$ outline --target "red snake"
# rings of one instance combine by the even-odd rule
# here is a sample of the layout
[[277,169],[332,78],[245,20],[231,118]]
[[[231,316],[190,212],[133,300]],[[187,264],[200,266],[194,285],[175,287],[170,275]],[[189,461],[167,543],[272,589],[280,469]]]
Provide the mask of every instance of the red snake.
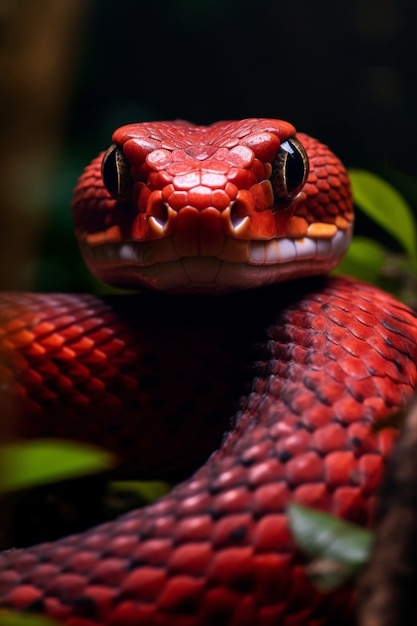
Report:
[[0,305],[2,393],[21,437],[74,436],[96,443],[100,435],[109,448],[124,455],[119,470],[157,477],[165,466],[182,476],[218,446],[199,470],[155,503],[86,532],[23,550],[11,550],[0,555],[0,606],[44,613],[69,626],[247,626],[343,624],[352,622],[352,592],[348,586],[328,596],[313,589],[305,569],[306,557],[294,544],[285,507],[294,500],[366,525],[372,524],[380,475],[396,434],[392,429],[374,430],[374,424],[408,401],[416,385],[417,321],[412,311],[376,288],[344,278],[318,276],[332,269],[348,247],[354,219],[348,177],[342,163],[321,143],[296,131],[290,123],[268,119],[250,119],[201,127],[182,122],[140,123],[119,128],[113,135],[113,145],[86,168],[75,189],[73,207],[76,232],[87,264],[101,280],[127,287],[145,286],[168,292],[201,292],[197,295],[153,293],[102,298],[88,295],[3,294]]

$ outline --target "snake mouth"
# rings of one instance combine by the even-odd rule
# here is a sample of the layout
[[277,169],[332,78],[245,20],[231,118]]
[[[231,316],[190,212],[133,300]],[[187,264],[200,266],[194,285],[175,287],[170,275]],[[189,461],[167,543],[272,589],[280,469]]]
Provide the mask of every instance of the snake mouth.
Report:
[[86,262],[92,272],[103,282],[120,287],[135,289],[142,287],[178,293],[191,291],[201,293],[223,293],[263,286],[296,278],[326,273],[333,269],[339,262],[348,248],[352,233],[352,225],[345,229],[337,229],[333,236],[324,238],[307,236],[297,239],[285,237],[266,240],[238,240],[226,237],[222,250],[217,256],[201,255],[179,256],[172,238],[146,241],[106,242],[94,246],[82,240],[80,247]]

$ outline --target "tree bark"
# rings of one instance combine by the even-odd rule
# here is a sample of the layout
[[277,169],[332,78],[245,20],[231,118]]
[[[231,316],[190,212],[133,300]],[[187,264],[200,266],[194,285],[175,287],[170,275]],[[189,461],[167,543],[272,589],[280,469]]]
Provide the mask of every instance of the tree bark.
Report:
[[368,567],[359,581],[358,594],[358,626],[415,626],[417,622],[417,434],[417,397],[412,403],[406,413],[402,431],[388,465],[381,492],[379,518],[373,551]]
[[2,142],[0,153],[0,187],[1,191],[0,210],[0,289],[31,289],[35,268],[36,248],[42,231],[45,214],[45,201],[48,182],[53,174],[63,130],[79,43],[79,34],[85,21],[87,4],[81,0],[26,0],[15,1],[0,0],[0,126]]

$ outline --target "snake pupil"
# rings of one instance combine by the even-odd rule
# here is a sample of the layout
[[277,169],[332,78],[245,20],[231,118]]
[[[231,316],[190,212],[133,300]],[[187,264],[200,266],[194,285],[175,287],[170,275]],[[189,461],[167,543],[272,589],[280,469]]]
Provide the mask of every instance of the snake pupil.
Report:
[[102,163],[102,178],[105,186],[111,195],[118,200],[129,200],[131,196],[132,183],[130,175],[130,167],[121,149],[116,144],[112,144],[104,155]]
[[304,148],[300,142],[294,137],[292,137],[281,144],[272,166],[271,182],[274,191],[275,199],[280,208],[287,207],[293,198],[296,196],[303,186],[308,175],[308,158]]
[[286,182],[287,190],[290,194],[300,186],[304,179],[304,163],[299,151],[294,149],[292,145],[287,141],[280,147],[288,153],[286,160]]

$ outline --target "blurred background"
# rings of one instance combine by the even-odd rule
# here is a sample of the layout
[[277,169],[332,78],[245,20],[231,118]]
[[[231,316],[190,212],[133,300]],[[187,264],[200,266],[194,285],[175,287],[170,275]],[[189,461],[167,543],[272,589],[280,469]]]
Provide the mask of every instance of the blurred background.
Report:
[[[417,210],[417,124],[416,3],[412,0],[361,0],[346,2],[246,0],[154,0],[150,2],[129,0],[0,0],[0,117],[1,133],[0,168],[0,289],[80,291],[99,288],[83,269],[72,232],[70,210],[71,190],[85,163],[110,144],[112,131],[121,124],[138,121],[181,118],[205,125],[219,119],[259,116],[284,118],[330,145],[347,166],[365,168],[391,181]],[[366,231],[374,227],[360,217],[357,229]]]

